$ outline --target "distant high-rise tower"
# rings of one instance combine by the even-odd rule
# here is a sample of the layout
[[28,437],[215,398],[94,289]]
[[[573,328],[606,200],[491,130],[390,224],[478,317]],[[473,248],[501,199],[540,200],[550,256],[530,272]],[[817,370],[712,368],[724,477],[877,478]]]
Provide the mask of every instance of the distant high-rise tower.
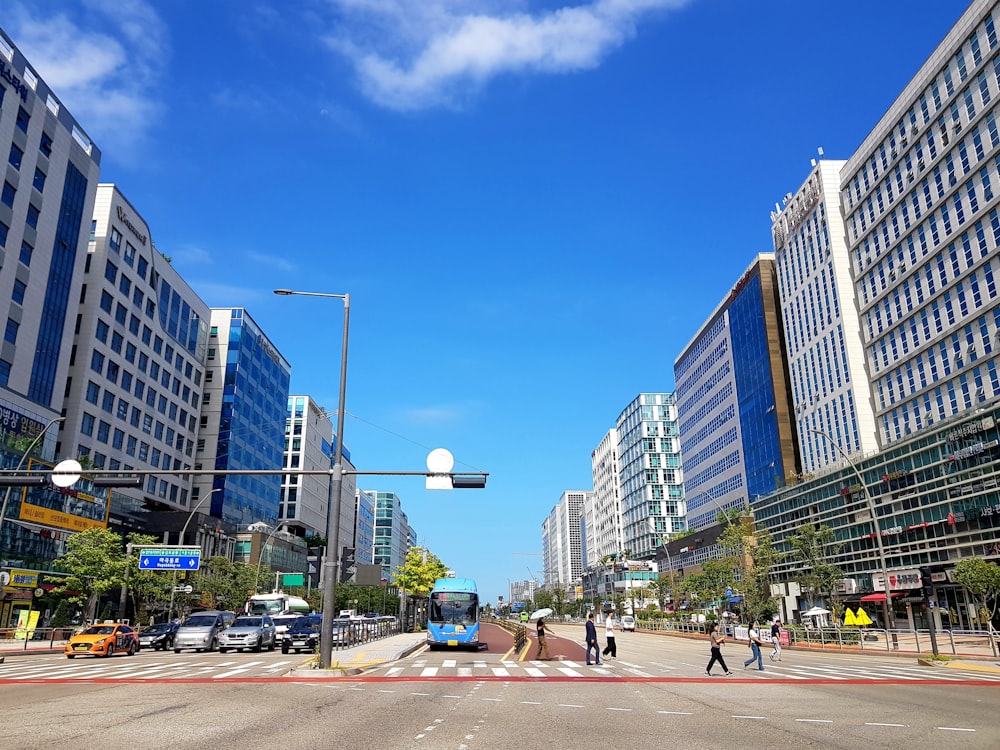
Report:
[[664,535],[685,530],[685,507],[683,495],[683,473],[675,397],[673,393],[641,393],[621,412],[616,423],[621,489],[622,527],[624,550],[633,559],[652,559]]

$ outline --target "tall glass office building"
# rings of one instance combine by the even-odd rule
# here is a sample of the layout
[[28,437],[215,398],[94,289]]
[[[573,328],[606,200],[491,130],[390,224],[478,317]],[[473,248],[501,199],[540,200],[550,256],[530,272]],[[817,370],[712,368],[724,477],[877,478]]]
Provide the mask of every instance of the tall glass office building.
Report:
[[685,471],[684,482],[688,528],[703,529],[714,525],[719,510],[748,506],[756,496],[770,492],[783,483],[786,472],[797,470],[794,430],[790,418],[790,398],[777,290],[774,254],[760,253],[675,361],[676,398]]
[[[213,308],[206,361],[207,365],[201,416],[201,430],[197,445],[197,468],[220,470],[279,470],[283,465],[290,377],[290,365],[244,308]],[[211,515],[241,526],[260,521],[273,525],[279,521],[281,491],[281,474],[247,475],[232,474],[198,479],[200,495],[219,488],[210,501]]]

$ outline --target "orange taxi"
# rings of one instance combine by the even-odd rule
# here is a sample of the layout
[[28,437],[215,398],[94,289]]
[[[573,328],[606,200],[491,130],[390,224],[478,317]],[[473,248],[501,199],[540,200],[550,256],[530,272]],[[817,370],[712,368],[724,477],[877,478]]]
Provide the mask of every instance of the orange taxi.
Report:
[[106,622],[89,626],[71,637],[64,647],[64,652],[67,658],[72,659],[78,655],[111,657],[114,653],[136,654],[139,650],[138,634],[131,626],[121,623]]

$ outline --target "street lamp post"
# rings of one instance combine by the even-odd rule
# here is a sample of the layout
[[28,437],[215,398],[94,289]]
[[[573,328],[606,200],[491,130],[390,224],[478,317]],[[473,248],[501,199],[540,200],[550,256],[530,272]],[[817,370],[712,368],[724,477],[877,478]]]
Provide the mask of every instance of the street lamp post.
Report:
[[[58,417],[49,421],[29,445],[22,455],[20,460],[14,471],[16,473],[22,469],[25,462],[39,442],[43,439],[48,430],[53,425],[65,421],[65,417]],[[3,502],[0,508],[0,540],[2,540],[2,530],[8,507],[12,486],[8,486],[5,493]]]
[[[223,488],[215,488],[206,494],[192,509],[181,530],[178,541],[178,545],[183,545],[183,540],[187,529],[196,512],[216,492],[222,491]],[[166,620],[169,623],[172,617],[175,599],[176,579],[177,573],[175,569],[172,574],[172,580],[171,593]]]
[[[257,571],[255,581],[254,593],[258,594],[259,578],[264,551],[277,532],[281,529],[280,524],[276,524],[275,527],[265,539],[258,554],[258,560]],[[277,583],[274,588],[277,589]]]
[[294,295],[341,299],[344,304],[341,367],[337,419],[336,440],[330,486],[330,502],[328,508],[327,542],[323,568],[322,628],[320,642],[320,669],[330,668],[332,653],[332,635],[339,556],[340,517],[342,505],[344,425],[345,410],[350,302],[350,294],[339,294],[295,291],[287,289],[275,289],[274,294],[286,296]]
[[885,553],[880,524],[877,516],[875,502],[868,488],[863,476],[856,465],[838,443],[826,432],[816,429],[811,429],[810,432],[825,438],[848,464],[859,481],[865,497],[872,520],[876,541],[879,567],[883,580],[884,595],[883,604],[883,613],[884,621],[888,630],[893,630],[895,625],[893,612],[890,602],[891,593]]

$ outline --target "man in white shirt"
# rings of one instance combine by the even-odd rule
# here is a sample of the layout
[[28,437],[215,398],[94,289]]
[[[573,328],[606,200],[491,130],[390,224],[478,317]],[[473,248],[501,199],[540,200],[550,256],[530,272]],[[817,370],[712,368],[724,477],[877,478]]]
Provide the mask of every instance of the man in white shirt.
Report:
[[610,656],[610,658],[616,658],[617,653],[616,650],[615,631],[614,612],[609,612],[606,619],[605,625],[607,644],[602,653],[606,656]]

